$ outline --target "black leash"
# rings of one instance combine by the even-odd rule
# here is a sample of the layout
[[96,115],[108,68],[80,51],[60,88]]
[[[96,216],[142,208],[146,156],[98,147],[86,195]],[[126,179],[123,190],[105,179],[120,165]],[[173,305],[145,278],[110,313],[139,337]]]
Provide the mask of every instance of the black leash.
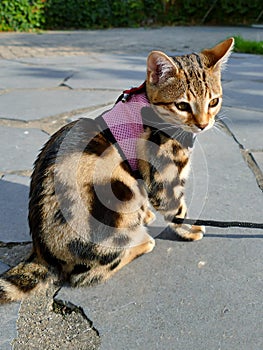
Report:
[[226,221],[206,220],[177,218],[175,217],[172,221],[173,223],[178,224],[186,224],[202,226],[210,226],[224,228],[232,227],[247,228],[259,229],[263,229],[263,223],[246,222],[232,221]]

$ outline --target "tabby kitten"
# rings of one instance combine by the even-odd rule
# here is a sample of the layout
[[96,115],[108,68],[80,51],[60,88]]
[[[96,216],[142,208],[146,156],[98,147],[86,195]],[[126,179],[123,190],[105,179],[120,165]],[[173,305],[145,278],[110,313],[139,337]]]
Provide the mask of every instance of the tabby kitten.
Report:
[[187,240],[198,240],[203,237],[204,227],[172,224],[173,217],[185,218],[187,210],[184,198],[184,186],[189,170],[191,149],[196,135],[212,127],[222,102],[221,69],[230,54],[234,41],[231,37],[211,49],[207,49],[198,54],[170,57],[159,51],[153,51],[148,56],[146,81],[141,87],[125,92],[112,109],[96,119],[81,119],[65,126],[53,135],[43,148],[35,163],[30,190],[29,215],[29,223],[33,241],[33,251],[28,260],[19,264],[2,275],[0,281],[0,297],[1,303],[22,299],[55,273],[61,282],[67,282],[74,286],[85,286],[104,281],[138,256],[151,251],[154,247],[156,241],[148,234],[146,225],[155,218],[149,207],[149,203],[165,217],[174,233]]

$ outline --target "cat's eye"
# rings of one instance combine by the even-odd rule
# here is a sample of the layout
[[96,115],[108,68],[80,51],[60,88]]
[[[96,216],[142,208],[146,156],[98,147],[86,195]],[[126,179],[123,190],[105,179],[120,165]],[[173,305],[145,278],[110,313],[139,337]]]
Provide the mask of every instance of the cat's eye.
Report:
[[186,102],[178,102],[180,103],[175,103],[176,108],[181,111],[191,112],[192,111],[191,108],[190,104]]
[[217,106],[219,102],[219,98],[215,98],[211,100],[209,104],[209,108],[212,108]]

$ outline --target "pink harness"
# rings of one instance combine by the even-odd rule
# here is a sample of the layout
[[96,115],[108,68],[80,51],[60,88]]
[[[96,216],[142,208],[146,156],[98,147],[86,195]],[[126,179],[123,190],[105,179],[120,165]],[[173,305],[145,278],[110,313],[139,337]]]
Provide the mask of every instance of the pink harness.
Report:
[[123,153],[129,164],[132,170],[135,171],[138,169],[137,163],[136,148],[136,144],[138,139],[144,131],[141,113],[141,109],[144,107],[149,107],[150,105],[145,93],[139,93],[131,96],[128,101],[124,103],[120,101],[109,111],[102,115],[103,120],[107,125]]
[[[133,172],[137,173],[138,167],[137,154],[136,149],[137,141],[144,131],[142,116],[148,113],[147,118],[147,124],[155,129],[156,127],[154,117],[155,113],[152,108],[149,108],[150,104],[146,96],[144,83],[139,87],[124,91],[123,95],[119,98],[114,107],[96,119],[99,125],[101,130],[105,135],[118,149],[120,153],[130,166]],[[191,151],[193,147],[195,139],[195,135],[191,133],[183,131],[180,127],[176,127],[175,124],[171,129],[171,124],[166,124],[168,126],[166,134],[180,143],[182,147]],[[163,120],[163,128],[166,123]],[[161,123],[158,121],[157,125]]]

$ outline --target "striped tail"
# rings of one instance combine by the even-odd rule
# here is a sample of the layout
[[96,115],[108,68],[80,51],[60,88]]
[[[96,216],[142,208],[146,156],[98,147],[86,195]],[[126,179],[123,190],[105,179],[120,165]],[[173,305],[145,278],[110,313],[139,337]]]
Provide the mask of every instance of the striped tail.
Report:
[[48,268],[40,264],[36,261],[28,260],[29,261],[22,262],[0,275],[0,304],[3,304],[24,299],[32,292],[42,285],[47,280],[48,274]]

